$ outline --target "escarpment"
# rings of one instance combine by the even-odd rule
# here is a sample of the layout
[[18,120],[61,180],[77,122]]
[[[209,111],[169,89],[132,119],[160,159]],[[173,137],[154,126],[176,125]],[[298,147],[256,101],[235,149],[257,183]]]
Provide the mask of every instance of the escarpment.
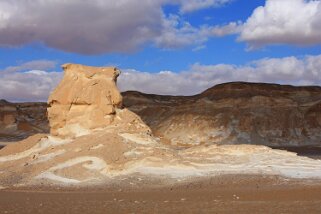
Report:
[[49,131],[48,122],[46,112],[47,105],[44,103],[19,103],[15,104],[0,99],[0,142],[13,142],[24,139],[32,135],[39,133],[48,133]]
[[202,144],[249,144],[273,146],[316,146],[321,145],[321,87],[316,86],[300,87],[272,84],[235,82],[218,85],[211,88],[198,95],[192,96],[170,96],[152,95],[135,92],[127,92],[123,93],[124,101],[124,105],[142,117],[142,118],[151,128],[156,136],[160,137],[172,145],[181,145],[190,146]]

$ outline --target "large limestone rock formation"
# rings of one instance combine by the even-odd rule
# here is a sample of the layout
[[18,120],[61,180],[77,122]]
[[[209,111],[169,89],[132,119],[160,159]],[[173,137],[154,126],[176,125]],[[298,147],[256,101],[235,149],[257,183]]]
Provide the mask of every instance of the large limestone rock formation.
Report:
[[258,174],[279,175],[297,178],[314,178],[321,179],[321,161],[296,156],[296,154],[272,149],[263,146],[239,145],[227,145],[223,146],[211,145],[198,145],[191,148],[183,149],[164,144],[161,140],[153,136],[148,126],[134,113],[125,108],[121,107],[122,99],[116,87],[117,69],[111,68],[98,68],[69,64],[64,66],[65,76],[61,83],[50,97],[48,110],[52,135],[35,135],[23,141],[8,146],[0,150],[0,189],[12,186],[31,185],[79,185],[116,184],[139,185],[151,183],[151,178],[156,179],[157,185],[161,182],[178,182],[191,177],[214,176],[220,174]]
[[116,80],[120,73],[120,71],[116,68],[95,68],[86,66],[71,64],[62,65],[65,73],[62,81],[50,96],[49,99],[48,118],[50,122],[51,134],[61,136],[79,136],[91,129],[106,127],[112,123],[115,117],[116,108],[121,106],[122,99],[121,95],[116,86]]
[[[156,139],[151,136],[151,130],[141,121],[140,117],[121,106],[122,98],[116,86],[116,81],[119,71],[115,68],[100,68],[71,64],[63,65],[65,72],[63,80],[49,98],[48,116],[51,129],[51,135],[35,135],[23,141],[7,146],[0,151],[0,185],[36,183],[41,180],[65,183],[76,183],[102,179],[111,174],[113,168],[118,169],[136,155],[134,151],[131,155],[131,149],[138,149],[137,143],[143,147],[150,144],[157,144]],[[125,152],[129,152],[128,159]],[[83,171],[79,165],[84,166]]]
[[142,117],[142,118],[151,128],[154,134],[170,144],[188,146],[203,144],[251,144],[272,146],[276,147],[281,146],[321,146],[321,87],[314,86],[308,87],[299,87],[271,84],[234,82],[236,83],[228,83],[215,86],[198,95],[188,97],[151,95],[135,92],[127,92],[123,94],[124,100],[124,105]]

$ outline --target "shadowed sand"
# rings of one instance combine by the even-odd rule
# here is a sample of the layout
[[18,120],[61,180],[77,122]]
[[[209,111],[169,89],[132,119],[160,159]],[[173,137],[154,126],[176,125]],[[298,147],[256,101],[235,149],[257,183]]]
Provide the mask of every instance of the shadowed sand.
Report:
[[290,180],[274,177],[230,175],[196,181],[190,181],[173,186],[170,185],[162,187],[140,186],[134,184],[130,187],[99,187],[87,189],[71,189],[67,190],[53,189],[49,190],[33,188],[33,190],[29,189],[18,189],[4,190],[0,191],[0,201],[1,213],[111,213],[307,213],[312,214],[321,212],[321,184],[317,182],[311,181]]
[[321,159],[321,148],[319,145],[318,147],[314,146],[302,146],[300,147],[271,147],[274,149],[287,150],[285,151],[293,152],[297,153],[300,156],[305,156],[314,159]]

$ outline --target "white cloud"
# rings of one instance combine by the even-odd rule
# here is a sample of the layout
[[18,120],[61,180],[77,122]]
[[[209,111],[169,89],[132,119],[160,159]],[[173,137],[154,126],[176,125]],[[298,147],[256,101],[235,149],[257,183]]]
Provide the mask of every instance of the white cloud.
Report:
[[302,45],[321,44],[321,1],[317,0],[267,0],[265,6],[256,8],[252,15],[248,19],[243,26],[243,29],[238,40],[248,42],[251,48],[256,48],[270,44],[289,44]]
[[[35,0],[31,1],[13,0],[0,0],[0,46],[15,47],[35,42],[43,43],[47,46],[65,51],[84,54],[95,54],[117,52],[129,52],[134,51],[146,44],[152,43],[161,48],[172,49],[192,46],[192,48],[203,46],[210,38],[240,33],[239,40],[248,43],[252,49],[271,44],[293,44],[298,45],[321,44],[321,0],[267,0],[266,5],[257,8],[244,24],[236,21],[225,25],[210,26],[204,25],[194,26],[182,18],[185,13],[212,7],[220,7],[234,0],[120,0],[116,1],[110,0],[94,0],[90,1],[78,0]],[[163,5],[177,5],[180,9],[180,14],[164,14]]]
[[210,36],[221,37],[228,35],[236,34],[241,32],[242,28],[242,22],[238,21],[236,22],[230,22],[229,24],[223,25],[219,26],[221,25],[214,26],[209,28],[210,33]]
[[171,15],[167,18],[164,17],[163,22],[163,26],[162,31],[159,36],[155,38],[155,44],[159,47],[170,49],[174,49],[197,44],[198,45],[204,43],[208,38],[208,33],[207,29],[193,27],[190,23],[182,21],[179,16],[175,15]]
[[12,101],[46,101],[50,93],[60,80],[62,76],[62,72],[50,72],[30,71],[32,72],[13,73],[4,75],[0,74],[0,95],[1,99],[4,99]]
[[54,68],[56,64],[54,61],[40,60],[32,61],[21,64],[21,65],[9,67],[0,72],[0,99],[4,99],[12,101],[46,101],[49,94],[52,90],[58,83],[62,77],[62,72],[49,72],[35,69],[46,69],[48,70]]
[[[135,90],[147,93],[178,95],[191,95],[199,93],[217,84],[234,81],[263,82],[299,85],[321,85],[321,55],[315,56],[307,56],[303,58],[292,57],[278,58],[267,58],[255,61],[245,65],[239,66],[227,64],[208,65],[196,64],[192,65],[187,71],[182,71],[177,73],[172,71],[163,71],[156,73],[143,72],[132,69],[122,69],[122,73],[118,80],[118,86],[122,91],[131,90]],[[37,70],[33,70],[25,71],[17,70],[9,72],[0,71],[0,99],[6,99],[12,101],[46,101],[50,92],[54,89],[61,79],[63,74],[62,72],[52,72]]]
[[203,9],[211,7],[218,7],[230,2],[234,0],[180,0],[181,6],[180,10],[182,13],[186,13],[193,12],[197,10]]
[[118,81],[121,90],[138,90],[146,93],[180,95],[191,95],[199,93],[217,84],[234,81],[261,82],[300,85],[321,85],[321,55],[316,56],[307,56],[303,58],[290,57],[280,58],[267,58],[251,62],[247,65],[239,66],[226,64],[208,65],[195,64],[187,71],[183,71],[179,73],[175,73],[170,71],[155,73],[150,73],[133,70],[124,70]]
[[131,90],[135,90],[147,93],[158,94],[179,94],[183,91],[188,94],[193,92],[195,86],[191,81],[188,74],[184,72],[180,73],[176,73],[169,71],[163,71],[158,73],[154,73],[142,72],[134,70],[129,70],[125,69],[122,73],[118,80],[118,85],[120,90],[124,91]]
[[7,67],[3,72],[14,72],[28,70],[46,70],[51,69],[56,67],[57,62],[48,60],[33,60],[35,61],[31,61],[20,64],[21,65]]
[[221,28],[220,26],[206,26],[194,27],[190,23],[181,20],[181,14],[165,15],[162,8],[165,5],[174,4],[179,6],[182,12],[190,12],[210,7],[218,7],[232,0],[176,0],[172,1],[166,0],[94,0],[90,1],[76,0],[35,0],[31,1],[11,0],[2,0],[0,3],[0,46],[15,47],[35,42],[39,42],[51,47],[65,51],[84,54],[95,54],[115,52],[129,52],[133,51],[147,43],[153,43],[162,48],[178,48],[188,46],[198,46],[206,41],[212,36],[223,36],[232,32],[233,25]]
[[194,27],[188,22],[182,20],[179,16],[175,15],[171,15],[168,17],[163,17],[163,26],[160,35],[156,37],[154,41],[157,46],[162,48],[169,49],[176,49],[191,46],[196,46],[196,51],[198,47],[202,47],[207,40],[212,37],[221,37],[227,35],[239,33],[241,29],[241,22],[232,22],[226,25],[218,26],[209,26],[205,25],[198,27]]
[[94,54],[117,51],[118,52],[126,52],[134,50],[142,44],[146,43],[159,34],[162,21],[162,11],[161,6],[162,0],[120,0],[116,1],[110,0],[93,0],[89,1],[77,0],[35,0],[31,1],[11,0],[2,0],[0,3],[0,44],[7,46],[18,46],[33,42],[41,42],[48,46],[60,49],[65,51],[88,54]]

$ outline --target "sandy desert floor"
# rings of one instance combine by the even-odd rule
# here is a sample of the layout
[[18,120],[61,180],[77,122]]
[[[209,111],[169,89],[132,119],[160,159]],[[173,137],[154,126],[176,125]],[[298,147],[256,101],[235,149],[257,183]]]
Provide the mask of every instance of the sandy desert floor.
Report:
[[[173,185],[168,185],[152,182],[153,186],[140,182],[134,180],[138,178],[133,177],[128,180],[120,182],[116,185],[91,188],[80,188],[82,189],[52,187],[48,188],[41,187],[6,189],[0,190],[0,213],[102,213],[274,213],[304,213],[308,214],[321,213],[321,180],[311,180],[289,179],[273,176],[233,175],[224,175],[215,177],[198,180],[189,180]],[[291,151],[296,152],[303,156],[308,156],[319,160],[321,156],[320,148],[297,148]],[[282,149],[292,150],[287,148]]]
[[58,188],[45,189],[41,188],[17,189],[0,190],[0,213],[114,213],[274,213],[321,213],[321,182],[313,180],[290,180],[273,176],[224,175],[219,177],[204,179],[196,181],[189,180],[184,183],[162,187],[135,186],[123,188],[115,187],[97,187],[93,189],[66,189],[62,190]]

